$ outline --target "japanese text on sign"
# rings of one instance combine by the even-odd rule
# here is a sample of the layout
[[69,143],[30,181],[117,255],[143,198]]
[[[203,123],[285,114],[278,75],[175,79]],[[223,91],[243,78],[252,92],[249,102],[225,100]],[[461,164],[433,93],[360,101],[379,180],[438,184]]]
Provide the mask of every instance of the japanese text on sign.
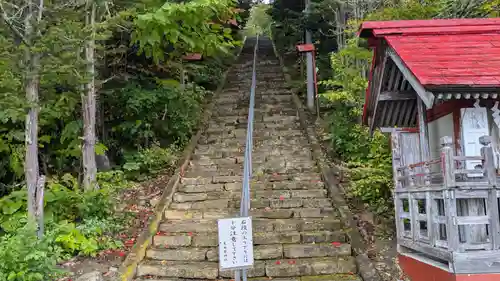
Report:
[[219,253],[220,269],[223,270],[227,270],[247,268],[252,266],[254,262],[253,253],[252,226],[252,222],[250,217],[223,219],[218,220]]

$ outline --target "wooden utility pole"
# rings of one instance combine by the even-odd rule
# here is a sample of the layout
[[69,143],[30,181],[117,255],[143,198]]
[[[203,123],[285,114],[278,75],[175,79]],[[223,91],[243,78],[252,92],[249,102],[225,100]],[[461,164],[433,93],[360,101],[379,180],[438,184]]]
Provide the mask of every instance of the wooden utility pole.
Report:
[[[314,80],[315,71],[313,63],[313,52],[306,52],[307,74],[307,106],[310,111],[314,110],[315,89]],[[312,35],[310,30],[306,28],[305,35],[305,44],[312,44]],[[305,0],[305,11],[306,15],[309,15],[311,0]]]

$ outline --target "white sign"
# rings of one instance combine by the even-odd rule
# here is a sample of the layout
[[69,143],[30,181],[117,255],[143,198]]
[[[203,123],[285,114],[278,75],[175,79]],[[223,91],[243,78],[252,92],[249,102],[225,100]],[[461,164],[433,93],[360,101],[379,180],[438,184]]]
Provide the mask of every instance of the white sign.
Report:
[[243,218],[218,219],[219,254],[220,271],[229,270],[242,269],[252,267],[254,262],[253,252],[252,223],[251,217],[241,217]]

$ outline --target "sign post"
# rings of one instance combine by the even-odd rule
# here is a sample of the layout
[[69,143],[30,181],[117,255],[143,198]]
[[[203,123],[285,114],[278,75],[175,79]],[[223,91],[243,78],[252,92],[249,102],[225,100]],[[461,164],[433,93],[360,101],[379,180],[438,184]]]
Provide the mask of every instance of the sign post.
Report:
[[[314,44],[309,43],[307,44],[302,44],[296,45],[298,52],[307,54],[309,59],[309,55],[311,55],[312,59],[312,64],[311,69],[313,69],[313,71],[312,78],[309,74],[309,60],[308,63],[308,78],[307,76],[308,82],[308,107],[310,103],[313,104],[313,100],[315,97],[316,101],[316,109],[318,117],[319,119],[319,101],[317,85],[317,72],[315,54],[315,48]],[[311,80],[313,85],[311,92],[311,97],[312,101],[309,101],[309,86]],[[312,104],[310,108],[311,110],[312,108]]]
[[253,250],[252,225],[251,217],[239,217],[241,218],[219,219],[218,221],[219,255],[220,271],[249,269],[252,268],[254,263]]

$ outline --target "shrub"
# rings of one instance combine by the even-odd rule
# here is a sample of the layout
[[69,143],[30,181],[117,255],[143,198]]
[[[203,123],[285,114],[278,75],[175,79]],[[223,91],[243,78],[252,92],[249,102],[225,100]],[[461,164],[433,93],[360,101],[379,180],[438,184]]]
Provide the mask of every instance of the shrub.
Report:
[[337,157],[346,163],[349,172],[350,180],[347,192],[349,196],[360,198],[376,212],[386,214],[392,210],[391,190],[393,185],[392,180],[392,166],[388,138],[384,135],[377,131],[371,137],[366,127],[360,125],[361,110],[364,102],[364,95],[368,80],[363,75],[363,66],[370,62],[370,51],[359,47],[356,39],[349,41],[349,46],[337,53],[332,54],[331,60],[334,77],[322,83],[328,90],[321,95],[322,103],[326,104],[328,111],[326,118],[329,133],[327,138],[330,142]]
[[153,145],[151,148],[143,149],[129,153],[124,154],[125,165],[124,163],[123,168],[127,173],[127,177],[137,180],[144,180],[149,175],[157,174],[163,170],[168,170],[175,166],[177,159],[177,148],[173,146],[169,148],[162,148],[157,145]]
[[35,235],[35,227],[28,225],[19,229],[15,233],[6,235],[0,237],[0,269],[0,280],[13,281],[36,281],[53,280],[58,276],[62,275],[61,271],[57,269],[56,264],[60,256],[59,249],[51,246],[47,239],[38,239]]
[[204,89],[189,83],[184,90],[170,80],[159,80],[155,83],[147,83],[138,79],[128,83],[122,88],[106,92],[105,103],[112,109],[106,117],[106,126],[112,128],[109,137],[107,144],[111,151],[122,157],[126,151],[146,149],[158,142],[163,148],[173,144],[183,144],[189,139],[201,116],[202,104],[207,93]]

